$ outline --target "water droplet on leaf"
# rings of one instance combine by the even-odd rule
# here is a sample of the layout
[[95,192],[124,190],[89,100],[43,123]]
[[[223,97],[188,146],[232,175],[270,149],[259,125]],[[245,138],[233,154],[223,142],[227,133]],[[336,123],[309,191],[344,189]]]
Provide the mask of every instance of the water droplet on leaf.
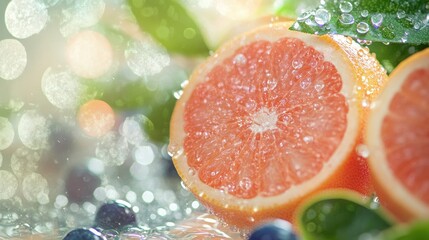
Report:
[[366,10],[362,10],[361,15],[362,17],[366,18],[368,16],[369,12]]
[[322,26],[329,22],[331,18],[331,16],[329,12],[325,9],[318,9],[315,14],[315,21],[318,25]]
[[350,25],[354,23],[354,18],[351,14],[345,13],[344,13],[340,15],[339,21],[344,25]]
[[347,1],[344,1],[340,3],[340,8],[341,12],[346,13],[348,13],[352,11],[353,7],[353,5],[351,3]]
[[369,25],[365,22],[359,22],[357,25],[357,29],[356,29],[358,33],[362,34],[366,34],[369,30]]
[[371,17],[371,22],[374,28],[379,28],[381,25],[383,21],[383,15],[379,13],[377,14],[376,14],[372,16]]

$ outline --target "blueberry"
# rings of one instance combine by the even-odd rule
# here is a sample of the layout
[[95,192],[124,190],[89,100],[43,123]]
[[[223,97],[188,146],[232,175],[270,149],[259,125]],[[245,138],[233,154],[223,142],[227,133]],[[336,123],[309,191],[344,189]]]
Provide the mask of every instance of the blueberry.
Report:
[[118,229],[128,225],[136,225],[136,216],[129,203],[121,200],[116,200],[118,201],[109,202],[102,205],[98,210],[96,214],[95,222],[96,226],[102,229]]
[[71,231],[62,239],[65,240],[106,240],[106,238],[102,236],[102,234],[96,230],[91,228],[89,229],[83,228],[79,228]]
[[79,166],[72,169],[68,174],[66,178],[65,185],[65,191],[67,196],[70,201],[77,203],[82,203],[86,201],[91,201],[93,198],[93,193],[96,188],[100,186],[101,180],[99,176],[95,174],[86,167]]
[[293,233],[292,225],[288,222],[284,220],[276,220],[269,222],[262,225],[254,229],[251,233],[249,237],[249,240],[296,240],[298,239],[294,232]]

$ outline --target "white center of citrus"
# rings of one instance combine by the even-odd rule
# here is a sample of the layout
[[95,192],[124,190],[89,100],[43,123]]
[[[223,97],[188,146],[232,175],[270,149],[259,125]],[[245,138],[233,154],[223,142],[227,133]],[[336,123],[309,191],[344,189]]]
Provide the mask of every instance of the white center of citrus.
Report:
[[277,114],[274,110],[270,110],[264,107],[259,110],[259,111],[255,113],[251,116],[252,124],[249,128],[255,133],[260,133],[268,130],[272,130],[277,129],[276,123],[277,123],[278,118]]

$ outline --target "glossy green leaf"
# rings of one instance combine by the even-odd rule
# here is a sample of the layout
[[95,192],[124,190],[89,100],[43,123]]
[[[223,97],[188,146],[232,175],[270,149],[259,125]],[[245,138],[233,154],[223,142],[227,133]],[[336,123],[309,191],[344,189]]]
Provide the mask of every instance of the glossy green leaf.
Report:
[[368,47],[372,53],[375,53],[377,60],[381,63],[388,73],[389,73],[401,62],[415,53],[425,49],[429,47],[429,44],[416,45],[405,43],[391,43],[387,45],[385,43],[375,42],[368,46]]
[[183,7],[175,0],[128,0],[131,9],[139,25],[142,29],[150,34],[163,45],[169,51],[189,55],[208,55],[209,49],[206,44],[199,28]]
[[375,238],[372,239],[377,240],[418,240],[429,239],[429,221],[421,221],[423,222],[419,222],[413,223],[409,225],[398,225],[392,228],[382,232],[382,233]]
[[341,197],[328,198],[320,199],[307,206],[301,214],[299,219],[301,230],[305,239],[312,240],[345,240],[343,239],[351,240],[355,239],[358,240],[364,234],[375,234],[390,227],[391,223],[386,219],[376,210],[371,209],[353,200]]
[[351,1],[343,0],[325,0],[322,5],[315,9],[304,13],[298,17],[291,29],[316,34],[339,34],[349,36],[358,39],[363,39],[372,41],[385,42],[410,43],[415,44],[429,43],[429,2],[425,0],[404,1],[400,0],[355,0]]

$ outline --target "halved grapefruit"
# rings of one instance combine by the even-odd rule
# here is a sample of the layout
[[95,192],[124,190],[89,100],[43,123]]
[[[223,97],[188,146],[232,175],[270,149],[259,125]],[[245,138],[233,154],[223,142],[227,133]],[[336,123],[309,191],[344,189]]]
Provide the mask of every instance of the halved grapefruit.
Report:
[[376,192],[380,199],[382,205],[386,207],[397,219],[407,221],[422,218],[429,218],[429,48],[423,51],[413,55],[401,63],[389,76],[389,82],[383,91],[370,115],[366,136],[366,141],[370,151],[369,164]]
[[385,72],[376,60],[364,49],[350,39],[340,36],[316,36],[288,30],[292,23],[273,23],[236,37],[224,45],[204,63],[195,70],[176,105],[172,116],[169,148],[176,168],[184,183],[209,210],[231,225],[242,228],[249,228],[268,218],[281,218],[292,220],[297,205],[306,198],[323,189],[338,187],[352,189],[365,194],[371,192],[366,161],[356,155],[355,147],[360,143],[368,106],[387,79]]

